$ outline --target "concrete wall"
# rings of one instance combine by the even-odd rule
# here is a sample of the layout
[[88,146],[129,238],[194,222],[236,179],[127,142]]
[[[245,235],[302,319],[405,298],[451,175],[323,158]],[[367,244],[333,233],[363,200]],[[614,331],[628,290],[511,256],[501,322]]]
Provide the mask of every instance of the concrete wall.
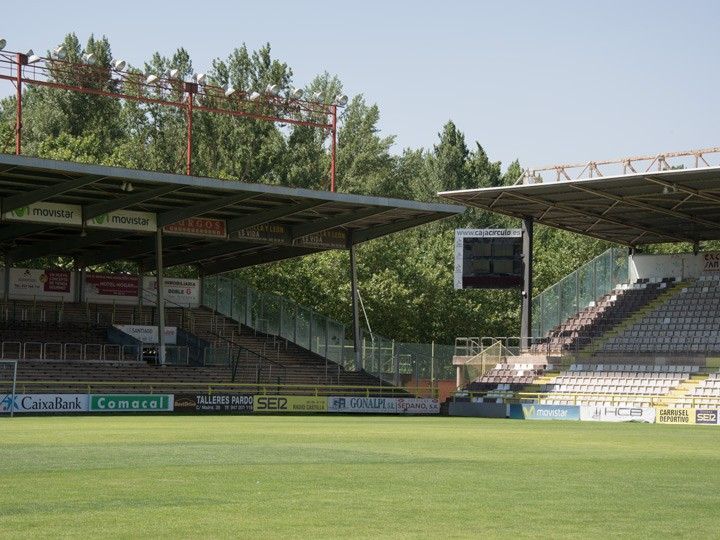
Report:
[[645,278],[656,278],[675,277],[680,279],[697,278],[704,272],[720,272],[720,252],[708,252],[696,254],[688,253],[661,255],[639,254],[630,256],[629,263],[630,282]]

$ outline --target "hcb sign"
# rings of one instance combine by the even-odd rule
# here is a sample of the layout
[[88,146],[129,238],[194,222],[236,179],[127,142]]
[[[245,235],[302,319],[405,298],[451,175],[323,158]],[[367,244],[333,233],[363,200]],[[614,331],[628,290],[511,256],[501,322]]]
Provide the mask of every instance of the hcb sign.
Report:
[[120,394],[116,395],[104,394],[90,395],[90,412],[148,412],[169,411],[173,411],[173,395],[147,394]]

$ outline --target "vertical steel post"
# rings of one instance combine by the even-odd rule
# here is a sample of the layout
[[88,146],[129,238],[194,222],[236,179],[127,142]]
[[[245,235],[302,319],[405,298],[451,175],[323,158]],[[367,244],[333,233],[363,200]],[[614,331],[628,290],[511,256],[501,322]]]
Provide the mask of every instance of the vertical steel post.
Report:
[[331,130],[332,134],[331,149],[331,192],[335,192],[336,188],[336,156],[337,134],[337,108],[336,104],[331,106],[332,112],[332,119]]
[[166,357],[165,340],[165,305],[163,281],[163,243],[162,228],[158,227],[156,234],[156,267],[157,289],[158,328],[158,363],[164,366]]
[[192,145],[193,129],[193,108],[195,85],[191,83],[186,85],[187,97],[187,138],[186,161],[186,175],[192,175],[192,151],[193,143]]
[[357,284],[356,254],[355,249],[355,245],[351,242],[349,247],[350,259],[351,298],[352,304],[353,336],[353,345],[355,357],[355,367],[356,371],[360,371],[362,367],[360,352],[360,327],[359,308]]
[[21,155],[22,116],[22,67],[26,60],[25,54],[17,53],[16,56],[16,133],[16,149],[15,151],[16,155]]
[[4,261],[4,265],[3,288],[3,293],[4,299],[7,305],[9,300],[10,282],[10,269],[11,265],[9,256],[5,254]]
[[527,351],[531,343],[532,331],[532,289],[533,285],[532,281],[533,275],[533,217],[525,217],[523,220],[523,238],[524,274],[522,298],[521,327],[521,347]]

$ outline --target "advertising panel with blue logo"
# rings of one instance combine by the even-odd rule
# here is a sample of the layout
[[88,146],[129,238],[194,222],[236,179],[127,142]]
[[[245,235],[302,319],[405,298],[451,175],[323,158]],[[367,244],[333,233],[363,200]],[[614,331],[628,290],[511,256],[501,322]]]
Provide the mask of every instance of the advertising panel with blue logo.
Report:
[[567,420],[580,421],[580,406],[533,404],[510,404],[510,418],[517,419],[542,420]]

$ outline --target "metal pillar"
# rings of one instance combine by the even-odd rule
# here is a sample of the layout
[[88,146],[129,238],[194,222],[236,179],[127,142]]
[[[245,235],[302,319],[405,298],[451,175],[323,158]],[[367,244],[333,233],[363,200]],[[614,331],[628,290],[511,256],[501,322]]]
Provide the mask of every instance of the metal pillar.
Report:
[[192,151],[193,121],[193,115],[194,95],[197,90],[197,85],[192,83],[185,83],[185,89],[187,93],[187,127],[186,172],[187,176],[192,174]]
[[21,53],[17,53],[16,58],[16,126],[15,130],[16,140],[16,149],[15,151],[16,155],[21,155],[22,119],[22,66],[27,62],[27,57]]
[[357,284],[357,275],[356,262],[355,245],[351,243],[349,248],[350,258],[351,299],[352,303],[353,335],[353,345],[355,357],[355,370],[359,372],[362,368],[360,340],[360,327],[359,308]]
[[337,133],[337,105],[332,105],[332,120],[331,127],[332,134],[331,149],[331,187],[330,191],[335,193],[336,187],[335,183],[336,163],[336,155]]
[[165,327],[165,305],[163,281],[163,243],[162,228],[158,227],[156,234],[156,267],[157,289],[158,328],[158,362],[161,366],[165,364],[165,335],[164,331]]
[[532,291],[533,285],[532,281],[533,275],[533,217],[524,217],[522,227],[523,232],[524,282],[522,296],[521,329],[521,349],[528,350],[531,344],[532,328]]
[[5,255],[4,260],[4,265],[3,288],[3,296],[6,302],[9,300],[10,282],[10,269],[11,265],[10,260],[8,255]]

